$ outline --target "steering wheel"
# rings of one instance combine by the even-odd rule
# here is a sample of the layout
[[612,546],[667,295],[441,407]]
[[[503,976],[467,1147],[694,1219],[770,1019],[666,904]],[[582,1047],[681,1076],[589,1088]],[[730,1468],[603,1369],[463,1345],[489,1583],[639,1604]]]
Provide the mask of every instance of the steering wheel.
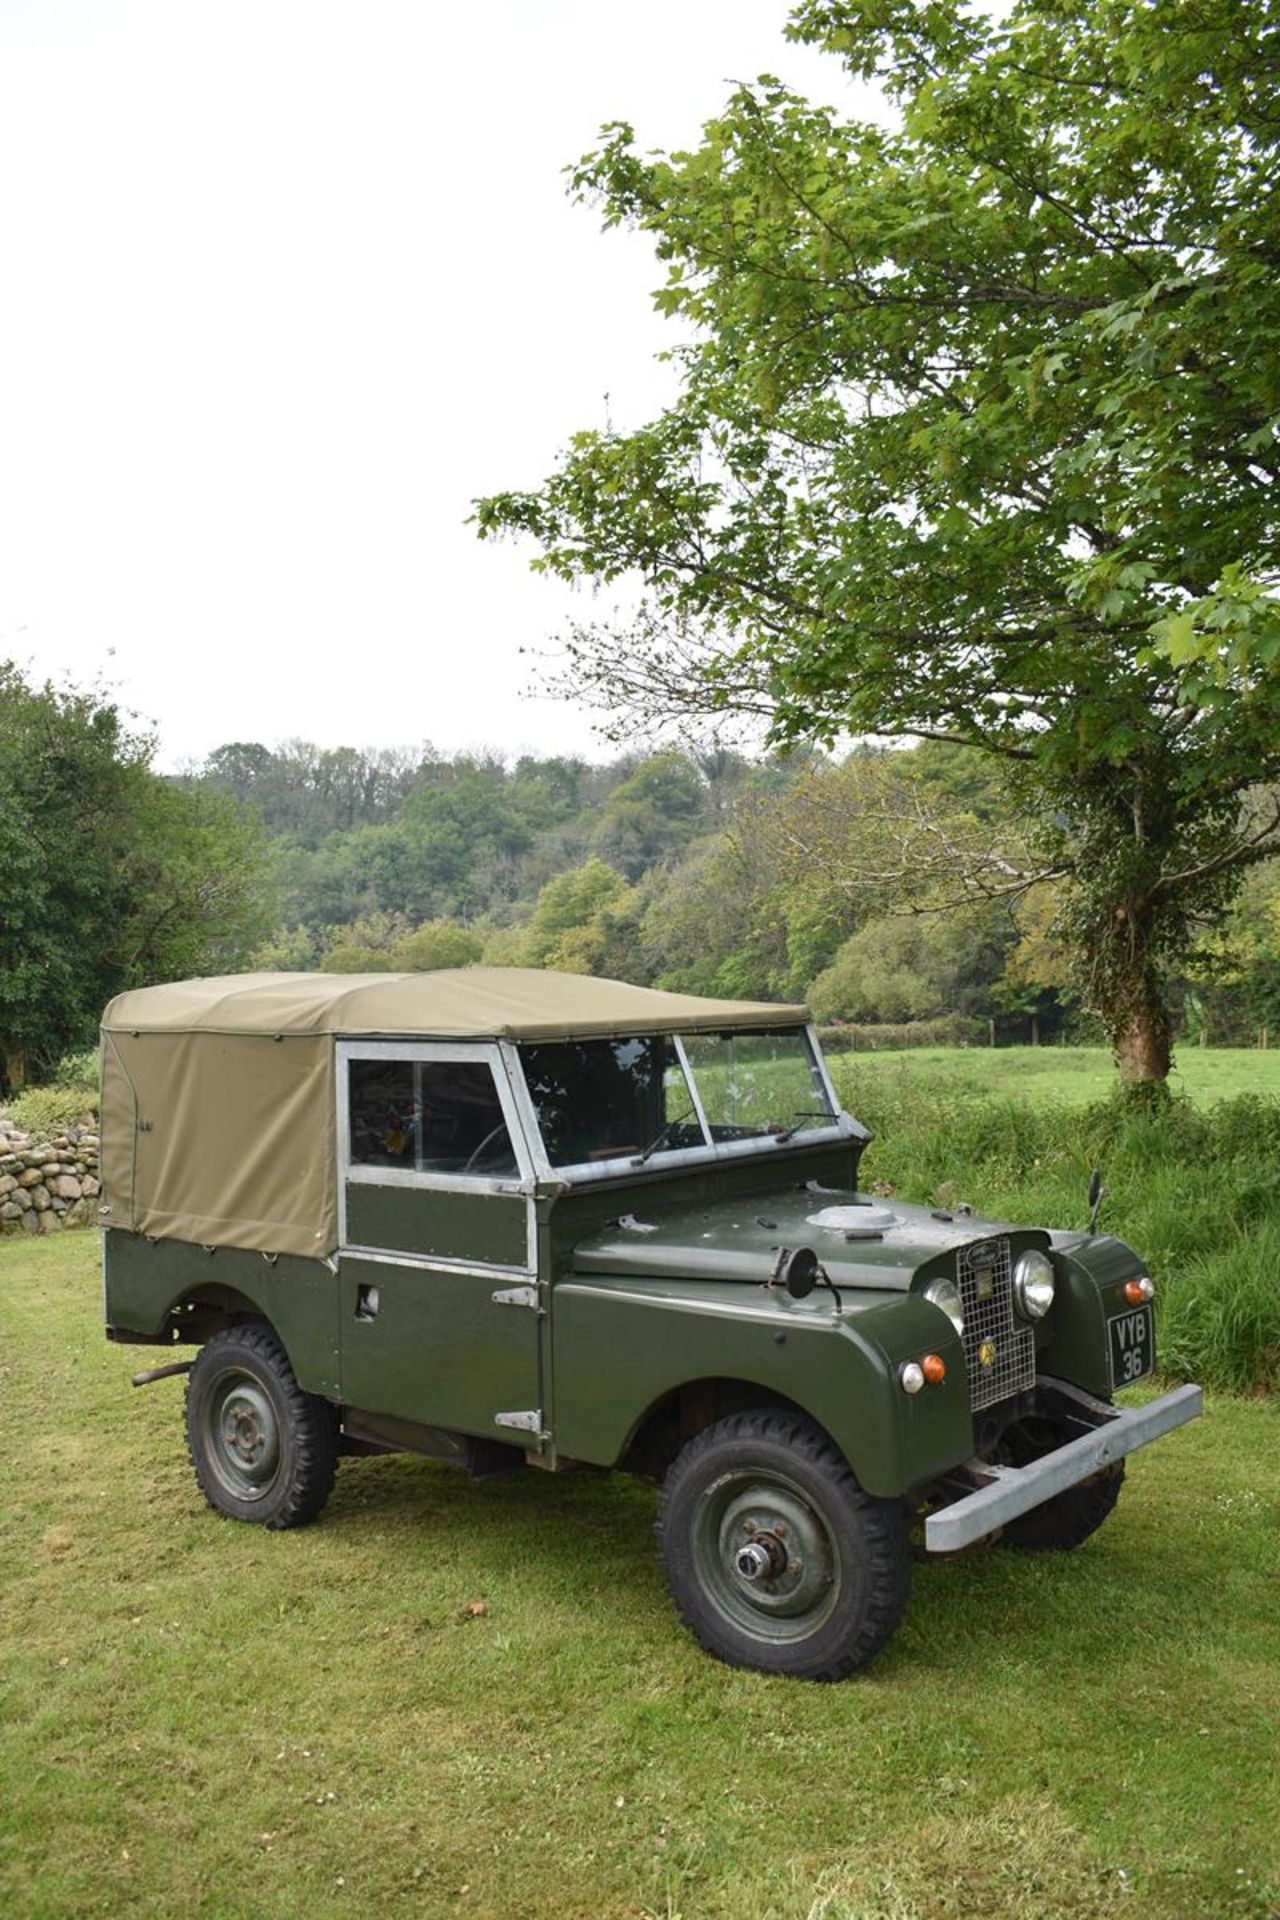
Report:
[[488,1149],[498,1140],[508,1141],[507,1127],[505,1121],[501,1121],[481,1139],[464,1164],[461,1170],[464,1175],[476,1169]]

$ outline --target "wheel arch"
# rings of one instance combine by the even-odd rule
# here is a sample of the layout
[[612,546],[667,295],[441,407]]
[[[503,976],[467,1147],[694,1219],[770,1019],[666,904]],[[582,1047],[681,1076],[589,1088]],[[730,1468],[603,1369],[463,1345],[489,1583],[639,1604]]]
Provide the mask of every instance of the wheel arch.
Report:
[[236,1287],[216,1282],[187,1288],[171,1302],[165,1318],[174,1338],[178,1343],[202,1345],[216,1334],[238,1323],[254,1320],[264,1323],[281,1339],[280,1331],[273,1323],[262,1302]]
[[684,1445],[699,1433],[730,1414],[768,1408],[792,1412],[820,1428],[833,1445],[839,1445],[808,1409],[788,1396],[751,1380],[730,1375],[702,1376],[681,1382],[655,1398],[634,1423],[617,1461],[618,1468],[659,1480]]

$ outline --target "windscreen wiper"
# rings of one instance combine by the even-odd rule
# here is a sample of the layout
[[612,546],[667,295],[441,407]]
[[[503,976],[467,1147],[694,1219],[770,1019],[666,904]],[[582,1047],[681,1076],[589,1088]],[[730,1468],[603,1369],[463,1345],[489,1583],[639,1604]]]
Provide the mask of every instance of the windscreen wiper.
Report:
[[692,1105],[668,1121],[631,1162],[632,1166],[641,1166],[661,1147],[675,1128],[690,1119],[696,1117],[696,1108]]
[[803,1121],[809,1118],[815,1118],[834,1123],[837,1116],[824,1108],[823,1110],[799,1110],[788,1125],[773,1132],[772,1137],[775,1144],[785,1143],[801,1130]]

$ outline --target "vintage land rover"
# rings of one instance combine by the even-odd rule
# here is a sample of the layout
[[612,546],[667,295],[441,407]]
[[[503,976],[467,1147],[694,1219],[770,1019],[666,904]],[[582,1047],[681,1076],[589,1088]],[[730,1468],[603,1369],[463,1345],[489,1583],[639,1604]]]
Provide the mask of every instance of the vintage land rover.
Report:
[[939,1553],[994,1535],[1021,1549],[1076,1547],[1116,1505],[1128,1453],[1199,1413],[1200,1390],[1186,1385],[1121,1412],[1112,1395],[1154,1369],[1152,1284],[1135,1252],[1107,1235],[1028,1228],[870,1197],[857,1186],[867,1131],[841,1108],[803,1008],[717,1001],[538,971],[473,969],[397,976],[245,975],[126,992],[104,1015],[102,1111],[107,1336],[114,1341],[199,1345],[198,1357],[146,1370],[136,1382],[187,1371],[186,1436],[200,1489],[218,1512],[279,1530],[313,1520],[327,1500],[339,1454],[411,1448],[486,1474],[528,1466],[621,1468],[660,1478],[659,1539],[670,1594],[700,1644],[725,1662],[834,1680],[868,1661],[892,1635],[907,1603],[914,1529]]

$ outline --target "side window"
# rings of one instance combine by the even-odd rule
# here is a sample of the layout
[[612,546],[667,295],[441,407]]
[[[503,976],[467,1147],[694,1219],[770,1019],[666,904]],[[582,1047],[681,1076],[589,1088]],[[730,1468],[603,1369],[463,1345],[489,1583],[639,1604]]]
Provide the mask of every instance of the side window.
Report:
[[351,1059],[348,1068],[350,1154],[353,1166],[388,1167],[417,1172],[485,1176],[512,1176],[519,1170],[489,1064],[476,1061],[400,1061]]

